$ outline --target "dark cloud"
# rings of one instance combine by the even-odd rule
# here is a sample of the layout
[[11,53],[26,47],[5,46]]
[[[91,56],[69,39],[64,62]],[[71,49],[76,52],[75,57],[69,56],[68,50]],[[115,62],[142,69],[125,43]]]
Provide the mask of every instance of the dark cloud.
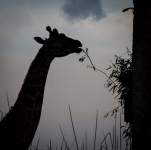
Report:
[[81,19],[85,19],[91,16],[92,18],[93,16],[93,19],[97,21],[101,19],[102,18],[106,17],[106,15],[103,11],[102,9],[102,5],[101,0],[66,0],[66,3],[65,4],[61,6],[61,8],[66,16],[68,20],[72,21],[75,20]]

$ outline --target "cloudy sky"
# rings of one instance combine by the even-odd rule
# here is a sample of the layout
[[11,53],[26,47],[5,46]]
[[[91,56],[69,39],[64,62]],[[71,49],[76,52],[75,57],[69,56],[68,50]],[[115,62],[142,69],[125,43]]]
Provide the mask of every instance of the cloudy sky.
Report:
[[[30,1],[26,0],[17,0],[11,1],[9,0],[1,1],[0,10],[0,82],[0,110],[6,113],[8,109],[6,98],[6,93],[7,91],[11,107],[16,100],[22,84],[28,69],[37,52],[41,46],[33,40],[33,36],[48,37],[48,34],[45,28],[48,24],[53,28],[57,28],[59,32],[65,33],[69,37],[80,40],[85,48],[89,48],[89,54],[95,66],[110,75],[110,72],[105,70],[110,64],[110,60],[114,62],[115,58],[114,55],[125,57],[126,47],[132,48],[132,29],[133,15],[131,11],[123,13],[122,11],[124,8],[133,6],[132,0],[48,0],[34,0]],[[61,124],[63,131],[70,146],[74,139],[72,131],[68,106],[70,104],[78,140],[80,146],[87,130],[88,138],[88,147],[92,150],[94,135],[96,111],[98,110],[97,148],[99,148],[99,143],[101,143],[103,137],[102,130],[106,132],[111,131],[114,123],[114,118],[109,118],[103,119],[103,117],[109,110],[117,105],[114,100],[114,96],[103,86],[107,78],[102,74],[86,67],[86,66],[91,64],[88,59],[81,63],[77,60],[84,54],[73,54],[63,58],[56,58],[51,65],[48,76],[46,86],[42,113],[40,123],[33,142],[35,144],[40,136],[40,149],[42,145],[45,149],[51,138],[52,142],[52,146],[55,147],[58,143],[58,149],[61,144],[62,138],[59,126]]]

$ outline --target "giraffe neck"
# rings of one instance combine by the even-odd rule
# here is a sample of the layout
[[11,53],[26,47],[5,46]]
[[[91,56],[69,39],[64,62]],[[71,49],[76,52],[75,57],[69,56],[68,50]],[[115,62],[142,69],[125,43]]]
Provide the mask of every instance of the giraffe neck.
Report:
[[[54,58],[50,56],[46,58],[46,52],[41,48],[32,63],[29,69],[21,89],[17,99],[14,106],[2,121],[1,120],[0,127],[0,146],[2,141],[8,149],[12,148],[11,142],[15,147],[13,147],[17,150],[27,150],[31,143],[36,131],[40,118],[43,100],[45,84],[50,64]],[[3,131],[7,131],[7,133],[3,133]],[[3,139],[1,142],[1,138]]]

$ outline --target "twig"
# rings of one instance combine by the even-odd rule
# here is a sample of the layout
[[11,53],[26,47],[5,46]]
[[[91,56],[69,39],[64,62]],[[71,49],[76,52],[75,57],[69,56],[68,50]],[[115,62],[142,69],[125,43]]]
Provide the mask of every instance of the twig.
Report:
[[82,50],[86,55],[90,61],[90,63],[91,63],[93,67],[92,67],[95,71],[96,69],[93,64],[92,61],[87,52],[88,50],[87,48],[86,51]]
[[[115,82],[109,77],[108,76],[106,73],[96,68],[92,62],[92,61],[89,55],[88,54],[88,49],[87,47],[85,52],[85,50],[82,50],[90,61],[90,62],[92,66],[87,65],[89,66],[86,67],[91,68],[92,68],[96,71],[98,71],[104,74],[113,84],[117,86]],[[83,56],[83,57],[79,59],[82,63],[85,58],[85,56]]]
[[[95,71],[98,71],[104,74],[113,84],[117,86],[117,84],[104,72],[96,68],[95,67]],[[93,68],[93,66],[91,66],[87,65],[88,68]]]

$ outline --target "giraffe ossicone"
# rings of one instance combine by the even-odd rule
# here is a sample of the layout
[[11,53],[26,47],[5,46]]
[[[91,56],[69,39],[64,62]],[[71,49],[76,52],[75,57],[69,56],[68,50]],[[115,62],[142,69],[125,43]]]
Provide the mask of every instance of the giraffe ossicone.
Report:
[[42,107],[44,92],[45,85],[48,72],[50,65],[52,61],[55,57],[63,57],[69,54],[74,53],[79,53],[83,50],[79,47],[83,47],[80,41],[72,39],[68,37],[64,34],[62,33],[58,33],[57,29],[53,29],[53,32],[49,26],[45,28],[49,33],[49,38],[43,39],[39,37],[38,37],[33,38],[39,43],[43,45],[38,52],[35,58],[31,64],[25,78],[17,99],[14,105],[4,118],[1,120],[0,125],[0,149],[3,150],[28,150],[29,147],[32,142],[33,139],[37,128],[39,123]]

